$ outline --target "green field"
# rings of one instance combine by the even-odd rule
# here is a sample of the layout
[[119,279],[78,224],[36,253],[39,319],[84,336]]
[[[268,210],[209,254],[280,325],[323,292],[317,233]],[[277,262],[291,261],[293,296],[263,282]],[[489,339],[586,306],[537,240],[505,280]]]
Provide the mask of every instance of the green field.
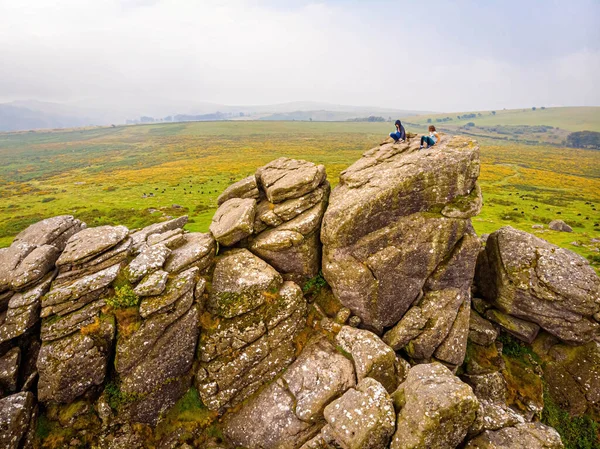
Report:
[[[325,164],[331,181],[335,185],[340,172],[386,136],[392,126],[388,123],[276,122],[199,122],[0,134],[0,246],[8,246],[16,234],[30,224],[46,217],[58,214],[72,214],[86,221],[90,226],[120,223],[134,229],[168,217],[189,214],[188,230],[206,231],[215,208],[217,195],[230,183],[254,172],[256,168],[279,156],[295,157]],[[545,239],[578,252],[587,257],[599,257],[598,244],[589,241],[600,236],[600,151],[578,150],[549,144],[542,139],[535,145],[478,136],[481,147],[482,171],[480,180],[484,193],[485,205],[481,215],[473,220],[477,233],[487,233],[507,224],[532,232],[532,225],[560,217],[575,228],[572,234],[543,230],[535,232]],[[569,130],[600,129],[600,108],[564,108],[532,111],[498,111],[496,116],[485,116],[485,120],[496,120],[502,125],[554,125],[559,122]],[[426,131],[428,117],[409,117],[408,131],[421,133]],[[438,128],[447,132],[454,132],[452,122]]]

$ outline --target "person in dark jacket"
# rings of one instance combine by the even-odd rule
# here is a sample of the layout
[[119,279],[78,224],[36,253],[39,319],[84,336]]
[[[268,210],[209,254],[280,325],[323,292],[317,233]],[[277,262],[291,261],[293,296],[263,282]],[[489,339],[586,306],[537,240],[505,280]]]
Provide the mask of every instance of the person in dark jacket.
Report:
[[394,139],[394,143],[398,143],[399,141],[404,142],[406,139],[406,134],[405,129],[402,124],[400,120],[396,120],[395,124],[396,130],[396,132],[393,132],[388,135]]

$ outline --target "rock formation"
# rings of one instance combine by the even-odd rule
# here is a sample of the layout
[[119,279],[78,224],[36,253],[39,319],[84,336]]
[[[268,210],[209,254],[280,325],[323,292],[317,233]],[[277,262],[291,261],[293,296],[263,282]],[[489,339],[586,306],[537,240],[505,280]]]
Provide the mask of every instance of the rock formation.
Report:
[[561,436],[573,444],[560,421],[576,416],[582,428],[578,441],[593,444],[593,426],[585,424],[600,417],[600,279],[584,259],[524,232],[505,227],[491,234],[484,245],[469,222],[482,206],[477,143],[463,138],[444,136],[435,148],[417,152],[418,142],[382,145],[369,151],[343,173],[331,196],[324,166],[282,157],[258,169],[256,173],[228,187],[219,198],[209,233],[186,232],[184,216],[132,231],[123,226],[90,227],[68,215],[35,223],[17,236],[11,246],[0,250],[0,446],[10,448],[43,447],[265,449],[341,449],[562,448]]

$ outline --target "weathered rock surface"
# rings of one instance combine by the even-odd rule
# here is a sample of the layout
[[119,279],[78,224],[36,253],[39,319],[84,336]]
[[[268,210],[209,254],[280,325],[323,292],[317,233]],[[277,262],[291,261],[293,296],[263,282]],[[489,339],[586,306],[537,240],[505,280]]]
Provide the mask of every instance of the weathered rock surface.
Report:
[[213,287],[208,304],[208,308],[213,314],[228,318],[232,318],[255,309],[266,302],[269,293],[274,294],[281,286],[283,281],[279,273],[271,266],[245,249],[239,249],[228,253],[222,258],[216,262],[213,277]]
[[231,246],[252,234],[254,223],[256,207],[256,200],[252,199],[231,198],[219,206],[219,208],[213,217],[210,227],[210,231],[218,242],[225,246]]
[[54,265],[69,238],[84,228],[85,224],[71,216],[57,216],[39,222],[30,226],[16,236],[10,247],[0,249],[0,292],[7,290],[21,290],[32,287],[48,273],[54,269]]
[[515,317],[538,324],[542,328],[566,342],[578,344],[589,342],[600,335],[600,326],[593,318],[600,308],[600,279],[585,259],[570,251],[555,246],[531,234],[508,227],[504,227],[490,235],[485,250],[479,257],[476,282],[485,299],[502,311]]
[[398,375],[396,367],[396,355],[392,348],[387,345],[376,335],[369,331],[358,329],[348,326],[343,326],[341,330],[336,337],[336,342],[340,348],[350,354],[353,360],[357,378],[359,382],[364,378],[369,377],[377,380],[390,394],[398,387]]
[[466,436],[468,428],[474,422],[479,403],[470,386],[462,382],[456,377],[443,365],[438,363],[418,365],[413,367],[410,371],[406,380],[393,395],[394,403],[398,411],[396,429],[390,449],[428,449],[455,448]]
[[496,339],[498,335],[498,332],[490,322],[484,318],[475,310],[471,309],[470,313],[469,330],[469,340],[475,343],[483,346],[487,346],[493,343]]
[[257,397],[248,402],[241,411],[233,415],[225,424],[224,434],[236,445],[251,449],[297,449],[306,441],[315,435],[319,430],[321,423],[314,424],[299,419],[294,412],[295,403],[293,396],[282,381],[276,381],[270,385]]
[[35,404],[35,400],[33,394],[29,392],[24,392],[9,396],[0,400],[0,447],[8,449],[17,449],[23,447],[25,436],[31,424],[30,420]]
[[177,218],[170,220],[153,224],[133,233],[131,236],[134,248],[138,251],[142,249],[146,244],[149,238],[152,236],[163,234],[167,232],[181,229],[188,221],[188,216],[182,216]]
[[486,431],[477,437],[469,441],[464,449],[561,449],[564,447],[558,434],[553,428],[539,423],[525,423],[518,424],[513,427],[508,427],[495,431]]
[[192,267],[197,267],[202,271],[211,265],[216,251],[216,244],[214,239],[210,233],[190,233],[185,235],[185,242],[179,247],[173,250],[167,259],[163,267],[164,270],[170,273],[177,273]]
[[265,191],[268,200],[272,203],[279,203],[287,199],[300,197],[314,190],[324,181],[326,176],[324,165],[316,165],[309,162],[286,158],[280,158],[264,166],[257,170],[256,176],[261,186]]
[[137,282],[147,275],[161,268],[172,251],[164,245],[160,243],[144,248],[137,257],[133,259],[127,267],[127,274],[129,281],[133,283]]
[[464,359],[469,329],[470,299],[470,284],[475,268],[475,261],[479,246],[478,240],[473,232],[467,232],[447,260],[441,263],[426,281],[425,285],[426,293],[409,309],[396,326],[385,334],[384,341],[396,350],[403,348],[410,357],[416,361],[425,362],[430,361],[433,357],[453,365],[460,365]]
[[53,401],[63,403],[69,403],[93,387],[101,385],[104,381],[106,373],[107,362],[110,356],[115,329],[114,321],[108,318],[98,319],[98,325],[92,327],[87,333],[79,332],[60,339],[42,344],[37,362],[37,367],[39,372],[38,399],[42,402]]
[[21,351],[19,347],[14,347],[0,357],[0,398],[10,394],[17,392],[17,386],[19,370],[19,366],[21,355]]
[[351,449],[382,449],[387,448],[395,429],[395,414],[392,400],[383,386],[371,378],[364,378],[356,387],[348,390],[338,399],[334,401],[325,408],[324,416],[327,423],[321,430],[320,434],[302,448],[316,447],[320,444],[325,447],[339,447]]
[[260,195],[256,181],[256,177],[252,175],[233,184],[226,188],[217,199],[218,206],[220,206],[227,201],[233,198],[248,199],[259,199]]
[[[442,262],[449,257],[456,245],[470,228],[469,217],[477,213],[476,208],[460,218],[448,218],[441,213],[442,207],[451,204],[462,210],[471,210],[471,203],[480,199],[472,198],[479,172],[479,149],[467,141],[455,138],[441,143],[437,150],[424,154],[413,151],[418,147],[418,142],[401,145],[383,145],[364,154],[362,158],[342,173],[339,184],[331,194],[329,206],[323,220],[321,235],[323,243],[323,272],[338,299],[367,325],[378,331],[397,323],[420,295],[429,277]],[[458,270],[452,270],[456,287],[471,282],[470,266],[463,268],[457,266]],[[464,278],[458,275],[462,269]]]
[[136,287],[135,286],[134,293],[140,297],[147,296],[151,296],[160,295],[164,290],[166,286],[168,278],[168,273],[162,270],[158,270],[144,277]]
[[538,337],[534,343],[533,347],[536,352],[544,361],[544,380],[554,401],[573,416],[580,416],[588,412],[591,416],[596,416],[600,410],[600,343],[594,341],[581,346],[574,346],[561,343],[555,338],[543,333]]
[[[295,358],[294,337],[305,327],[306,302],[299,287],[288,280],[275,292],[266,292],[270,299],[255,309],[229,319],[206,312],[202,320],[202,328],[197,357],[202,361],[196,375],[196,386],[204,403],[212,410],[221,409],[238,403],[250,395],[266,382],[272,379],[290,364]],[[258,292],[254,284],[251,291]],[[245,279],[239,279],[242,284]]]
[[64,250],[56,262],[56,266],[70,265],[83,262],[115,246],[127,237],[129,230],[124,226],[100,226],[93,228],[87,228],[72,236],[68,241]]
[[329,185],[325,178],[324,168],[305,161],[282,158],[258,169],[256,176],[247,178],[229,187],[221,196],[219,202],[220,206],[213,218],[211,230],[217,241],[226,246],[232,246],[243,240],[243,245],[277,269],[286,279],[301,283],[318,274],[321,262],[320,228],[323,215],[325,211],[330,189]]
[[318,433],[324,422],[323,414],[326,406],[334,399],[356,384],[353,364],[335,349],[327,339],[322,338],[309,343],[296,361],[292,364],[281,378],[274,382],[249,401],[225,423],[224,431],[234,444],[250,449],[285,448],[296,449]]
[[7,305],[7,309],[5,313],[0,313],[0,343],[10,340],[24,334],[27,330],[32,328],[39,320],[40,314],[40,300],[49,288],[55,273],[51,272],[44,277],[36,286],[26,291],[11,295]]

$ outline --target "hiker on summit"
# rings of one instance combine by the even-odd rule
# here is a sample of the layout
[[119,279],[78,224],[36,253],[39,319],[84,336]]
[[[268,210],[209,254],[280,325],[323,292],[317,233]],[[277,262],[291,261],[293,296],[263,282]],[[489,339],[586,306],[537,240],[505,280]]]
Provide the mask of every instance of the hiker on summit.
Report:
[[424,142],[427,143],[428,148],[432,147],[433,146],[438,142],[439,138],[438,134],[436,130],[435,126],[431,125],[429,127],[429,136],[422,136],[421,139],[420,145],[420,149],[424,149]]
[[396,130],[396,132],[393,132],[388,135],[394,139],[394,143],[398,143],[399,141],[404,142],[406,139],[406,134],[405,129],[402,124],[400,120],[396,120],[395,124]]

